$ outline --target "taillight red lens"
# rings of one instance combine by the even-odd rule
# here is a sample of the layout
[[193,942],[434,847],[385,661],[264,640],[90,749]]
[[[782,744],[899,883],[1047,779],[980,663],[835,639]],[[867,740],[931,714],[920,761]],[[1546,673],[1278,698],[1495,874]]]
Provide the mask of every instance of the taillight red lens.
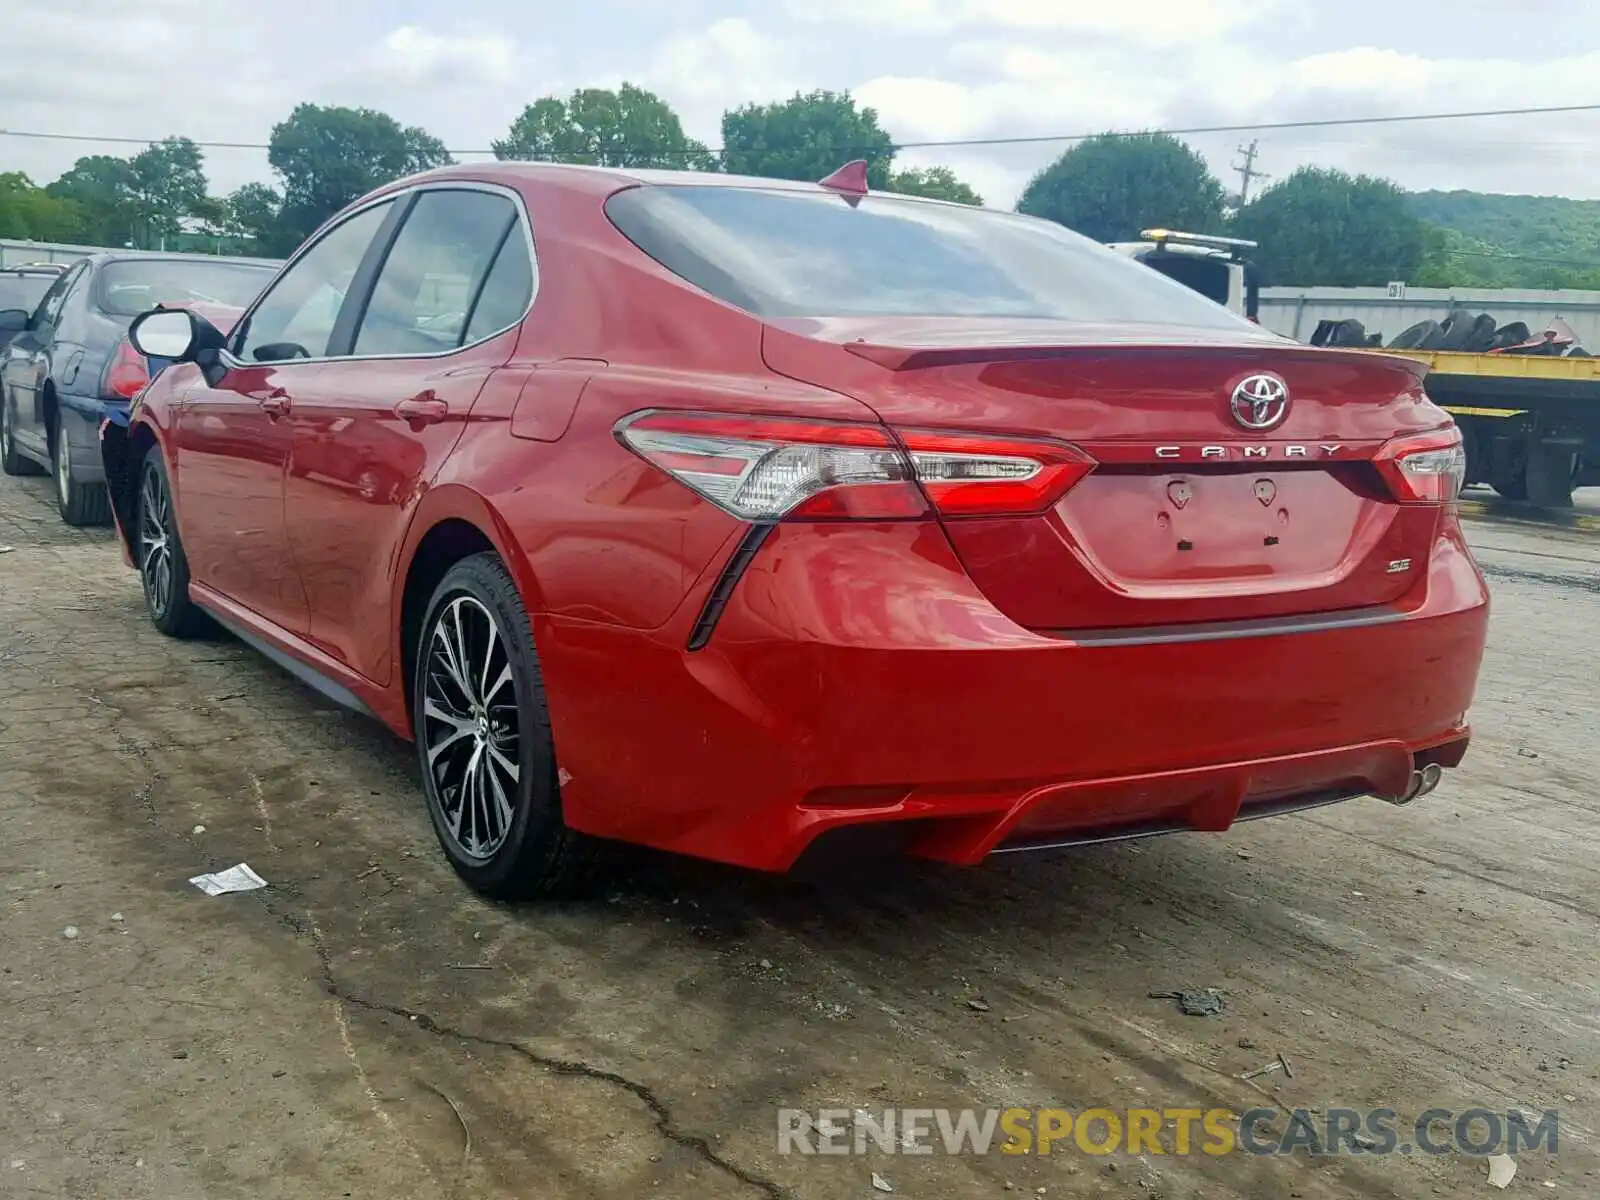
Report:
[[945,516],[1042,513],[1095,468],[1095,462],[1075,447],[1051,442],[929,430],[899,430],[900,437],[910,456],[916,477],[935,506]]
[[119,343],[106,371],[103,392],[109,397],[132,400],[151,380],[146,360],[130,343],[126,338]]
[[890,431],[881,426],[797,419],[656,411],[625,418],[615,432],[624,445],[710,501],[744,520],[817,519],[896,519],[926,516],[930,504],[949,517],[1043,512],[1095,466],[1092,460],[1075,448],[1057,443],[936,430]]
[[1460,430],[1453,423],[1448,427],[1423,434],[1398,437],[1385,444],[1374,457],[1374,462],[1397,501],[1406,504],[1441,504],[1457,500],[1464,486],[1467,463]]

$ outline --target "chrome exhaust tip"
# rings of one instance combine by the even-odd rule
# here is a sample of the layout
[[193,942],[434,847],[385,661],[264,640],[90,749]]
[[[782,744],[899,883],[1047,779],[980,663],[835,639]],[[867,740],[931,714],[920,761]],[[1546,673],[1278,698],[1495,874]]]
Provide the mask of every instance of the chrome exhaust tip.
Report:
[[1442,768],[1436,763],[1430,763],[1412,773],[1405,790],[1398,795],[1387,795],[1380,797],[1386,802],[1396,806],[1405,806],[1426,795],[1437,787],[1442,777]]

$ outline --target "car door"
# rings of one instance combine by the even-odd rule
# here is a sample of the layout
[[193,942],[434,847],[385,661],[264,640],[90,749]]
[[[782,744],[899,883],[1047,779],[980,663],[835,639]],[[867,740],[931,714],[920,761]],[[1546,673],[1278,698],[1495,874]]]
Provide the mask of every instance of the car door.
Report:
[[334,343],[350,351],[317,369],[311,385],[294,390],[293,443],[286,484],[286,514],[291,548],[307,592],[311,643],[377,684],[387,684],[392,670],[388,610],[398,550],[417,503],[459,438],[488,373],[508,360],[533,291],[531,239],[520,199],[500,188],[455,184],[417,189],[359,312],[346,311]]
[[80,262],[62,275],[49,289],[30,318],[27,328],[10,341],[1,353],[4,357],[0,377],[3,381],[4,401],[10,405],[13,437],[19,446],[31,455],[48,456],[47,414],[44,403],[45,382],[49,379],[58,323],[69,296],[88,275],[90,268],[88,262]]
[[193,579],[288,632],[303,637],[309,624],[306,600],[289,548],[284,517],[284,476],[291,446],[290,414],[297,393],[328,365],[330,341],[363,264],[395,210],[392,200],[366,207],[334,226],[298,255],[242,318],[221,361],[224,368],[198,380],[181,398],[178,411],[174,476],[180,529]]

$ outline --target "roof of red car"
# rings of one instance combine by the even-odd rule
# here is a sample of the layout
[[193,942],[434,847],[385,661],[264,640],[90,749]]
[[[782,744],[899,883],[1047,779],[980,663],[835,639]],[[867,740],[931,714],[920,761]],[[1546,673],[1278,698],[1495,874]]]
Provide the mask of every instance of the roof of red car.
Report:
[[[521,181],[538,181],[605,193],[640,184],[731,187],[800,192],[825,192],[820,183],[703,171],[611,167],[538,162],[496,161],[491,163],[461,164],[438,168],[397,182],[396,187],[428,180],[469,179],[497,181],[508,184]],[[919,200],[935,204],[947,202],[895,193],[896,199]]]

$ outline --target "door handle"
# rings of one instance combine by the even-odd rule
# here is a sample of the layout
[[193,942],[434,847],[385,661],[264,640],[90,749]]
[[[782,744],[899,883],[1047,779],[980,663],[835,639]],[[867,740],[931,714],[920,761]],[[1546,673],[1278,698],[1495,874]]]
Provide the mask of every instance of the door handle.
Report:
[[290,410],[291,406],[289,394],[281,389],[275,389],[260,399],[260,404],[264,412],[271,418],[276,418],[286,415]]
[[409,398],[398,401],[392,408],[395,416],[412,424],[414,428],[442,421],[448,416],[448,407],[445,401],[438,398],[434,392],[427,390]]

